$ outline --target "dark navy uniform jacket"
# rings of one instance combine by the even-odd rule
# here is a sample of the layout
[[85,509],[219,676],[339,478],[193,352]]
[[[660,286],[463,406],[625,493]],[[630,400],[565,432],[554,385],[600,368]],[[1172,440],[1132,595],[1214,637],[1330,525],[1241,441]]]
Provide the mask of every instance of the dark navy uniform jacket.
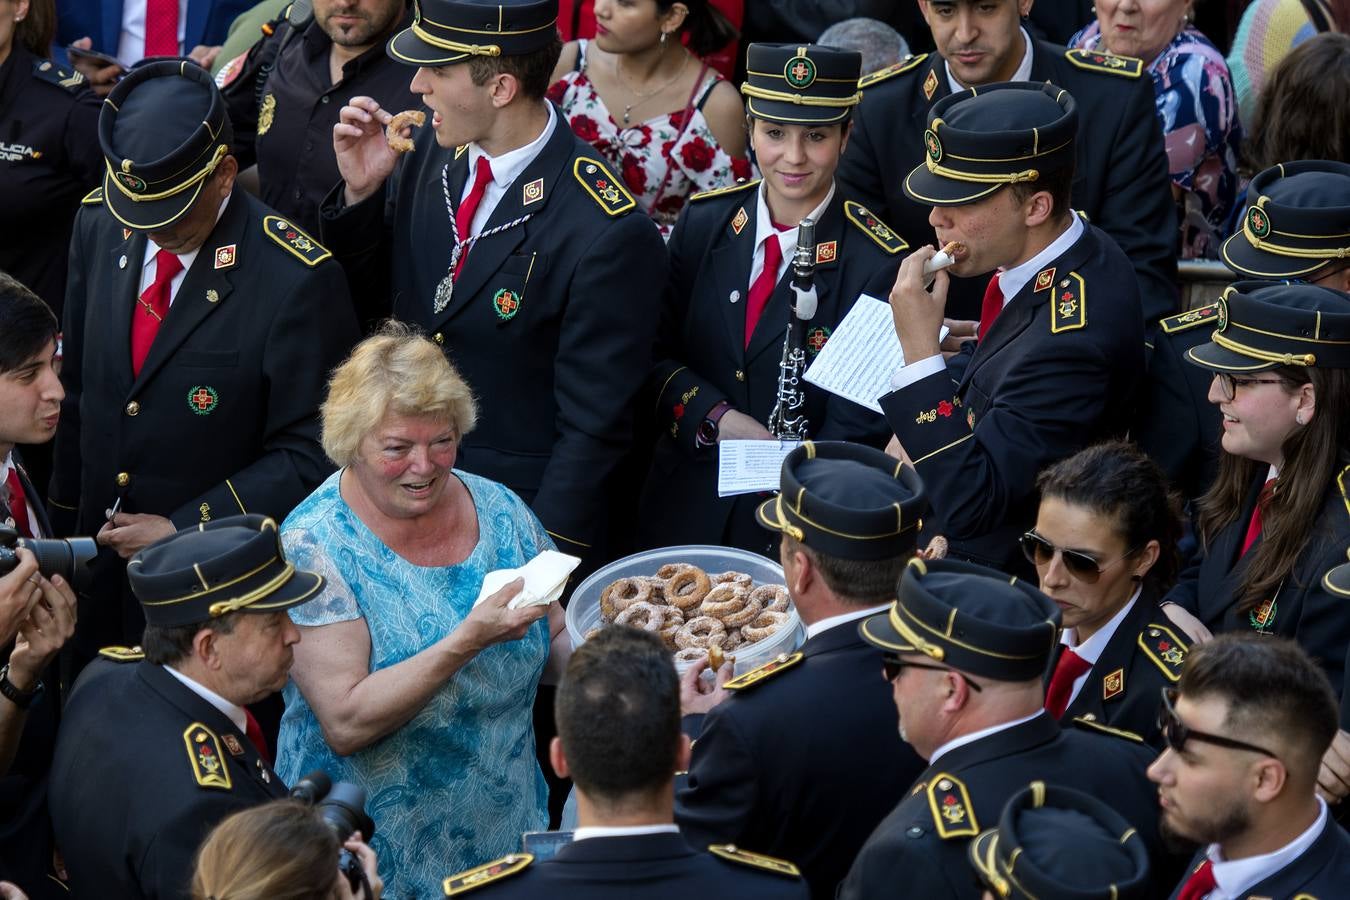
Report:
[[[879,897],[900,896],[938,900],[942,898],[981,898],[985,889],[976,882],[966,856],[966,845],[980,830],[996,826],[1004,806],[1011,796],[1035,780],[1082,790],[1112,807],[1141,833],[1155,864],[1161,854],[1157,824],[1156,792],[1144,772],[1156,754],[1142,743],[1099,732],[1095,724],[1064,731],[1046,714],[1031,720],[951,750],[921,774],[910,794],[885,818],[868,839],[839,891],[840,900],[871,900]],[[1163,891],[1170,880],[1157,884]]]
[[440,149],[430,126],[417,130],[414,152],[405,154],[395,175],[378,193],[353,207],[344,207],[339,184],[322,209],[324,234],[346,267],[356,296],[382,298],[396,318],[421,327],[439,343],[478,397],[478,425],[461,443],[460,467],[503,483],[527,501],[562,550],[586,557],[603,534],[607,486],[633,441],[632,405],[650,369],[661,286],[667,275],[666,249],[657,229],[613,175],[560,118],[540,153],[507,189],[482,231],[509,226],[474,243],[446,308],[436,313],[432,299],[451,259],[452,235],[440,179],[447,163],[449,192],[457,205],[468,176],[468,148]]
[[1088,225],[1080,238],[1009,301],[981,342],[969,344],[940,371],[880,398],[889,423],[929,488],[934,510],[925,519],[925,533],[946,535],[952,555],[1002,569],[1018,558],[1016,538],[1034,523],[1037,503],[1034,480],[1043,468],[1099,441],[1121,435],[1126,431],[1143,368],[1143,325],[1128,261],[1107,235]]
[[[698,197],[686,207],[670,239],[671,279],[666,291],[655,364],[649,381],[659,437],[642,505],[645,545],[716,544],[748,534],[762,553],[770,536],[753,523],[753,509],[761,497],[721,498],[717,497],[718,449],[696,446],[695,432],[710,410],[721,401],[767,425],[776,401],[783,345],[792,299],[792,265],[788,265],[745,346],[745,318],[760,196],[756,181]],[[862,292],[884,300],[892,285],[904,244],[881,221],[837,190],[816,226],[817,260],[814,278],[819,304],[815,317],[801,326],[808,367]],[[890,434],[881,416],[803,381],[810,438],[818,440],[847,440],[883,447]],[[734,515],[738,527],[726,535],[728,522]]]
[[1246,555],[1239,555],[1264,478],[1253,480],[1239,516],[1217,534],[1206,550],[1198,550],[1178,582],[1165,599],[1177,603],[1197,616],[1211,631],[1255,631],[1294,639],[1323,668],[1338,696],[1343,694],[1347,645],[1350,641],[1350,604],[1322,586],[1323,576],[1332,568],[1345,562],[1350,540],[1350,467],[1344,468],[1328,488],[1323,506],[1307,531],[1307,543],[1270,603],[1263,603],[1246,613],[1238,613],[1238,592],[1251,556],[1262,541],[1260,535]]
[[[1179,632],[1159,607],[1156,596],[1145,590],[1111,636],[1077,696],[1067,706],[1059,722],[1066,727],[1081,717],[1138,735],[1157,750],[1162,748],[1161,734],[1157,724],[1162,688],[1175,686],[1188,650],[1189,638]],[[1047,685],[1062,652],[1063,644],[1057,644],[1047,674]]]
[[509,874],[480,880],[481,887],[463,891],[492,900],[632,900],[688,900],[692,898],[722,896],[760,900],[803,900],[808,896],[805,884],[796,875],[785,875],[695,850],[680,834],[662,833],[647,835],[590,838],[563,846],[552,860],[530,864]]
[[676,820],[695,844],[729,842],[750,850],[788,859],[800,867],[815,898],[831,898],[869,833],[896,804],[925,765],[898,733],[898,715],[882,672],[881,652],[860,638],[855,621],[824,630],[801,646],[803,660],[737,692],[704,717],[685,717],[685,731],[696,739],[688,777],[677,781]]
[[0,212],[0,267],[44,300],[61,317],[72,223],[83,196],[101,180],[104,164],[96,132],[101,102],[78,73],[32,55],[17,41],[0,67]]
[[187,897],[196,849],[212,828],[230,814],[286,795],[286,787],[229,718],[158,665],[147,662],[114,664],[98,661],[87,668],[68,702],[51,770],[50,808],[58,846],[64,853],[73,897],[107,897],[176,900]]
[[[66,391],[58,430],[50,501],[57,533],[92,535],[105,523],[105,512],[120,495],[122,512],[165,515],[180,529],[223,516],[261,512],[279,521],[333,470],[319,443],[318,410],[331,369],[340,363],[359,336],[342,270],[323,248],[243,191],[236,189],[217,224],[189,268],[138,375],[133,377],[129,336],[147,243],[145,234],[127,230],[103,208],[100,193],[91,194],[77,219],[65,311],[62,381]],[[106,548],[96,563],[89,595],[100,600],[81,604],[77,641],[86,657],[104,643],[138,643],[143,619],[138,605],[125,589],[124,564]],[[121,594],[125,621],[119,628],[116,599]]]
[[[1137,275],[1143,316],[1150,324],[1175,311],[1179,301],[1176,264],[1178,227],[1151,79],[1127,70],[1093,64],[1089,54],[1034,40],[1030,82],[1049,82],[1070,91],[1078,105],[1077,163],[1070,204],[1112,237],[1125,253]],[[846,193],[886,219],[912,247],[935,242],[928,218],[931,209],[903,195],[903,176],[926,158],[923,140],[929,108],[950,92],[944,60],[937,53],[916,57],[863,78],[864,99],[854,115],[854,128],[837,176]],[[953,280],[947,315],[971,319],[978,318],[986,277]]]
[[[1268,900],[1272,898],[1292,898],[1296,900],[1325,900],[1345,896],[1350,880],[1350,835],[1329,818],[1320,834],[1305,852],[1287,865],[1239,894],[1239,900]],[[1207,858],[1202,848],[1187,869],[1187,877]],[[1185,878],[1171,895],[1172,900],[1178,900]]]

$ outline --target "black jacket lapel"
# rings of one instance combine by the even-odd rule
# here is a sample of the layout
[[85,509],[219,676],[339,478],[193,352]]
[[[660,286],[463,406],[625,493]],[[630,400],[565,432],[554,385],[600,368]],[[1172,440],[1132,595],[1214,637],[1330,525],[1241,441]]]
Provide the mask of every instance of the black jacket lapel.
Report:
[[[771,296],[752,335],[745,359],[749,364],[761,354],[772,349],[776,354],[781,352],[792,301],[791,283],[793,275],[792,261],[789,257],[789,264]],[[816,229],[816,246],[834,241],[837,249],[841,241],[844,218],[842,210],[843,198],[837,189],[834,196],[824,211]],[[820,309],[826,308],[831,289],[831,280],[822,276],[837,267],[837,260],[817,267],[814,281]],[[803,324],[804,329],[810,324]]]

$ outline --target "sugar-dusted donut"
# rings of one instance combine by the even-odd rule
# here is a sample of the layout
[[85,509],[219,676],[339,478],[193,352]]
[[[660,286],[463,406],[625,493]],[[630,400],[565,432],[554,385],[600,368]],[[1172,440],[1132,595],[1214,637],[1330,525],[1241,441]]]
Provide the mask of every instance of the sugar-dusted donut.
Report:
[[764,584],[755,588],[750,594],[750,598],[759,600],[762,605],[764,611],[782,612],[787,613],[789,606],[790,597],[786,586],[779,584]]
[[715,642],[720,646],[725,643],[727,635],[726,627],[720,620],[707,616],[698,616],[689,621],[679,629],[676,638],[677,645],[682,649],[693,647],[705,649]]
[[751,592],[733,583],[727,582],[715,586],[704,599],[700,609],[701,614],[720,619],[728,629],[740,627],[754,620],[762,612],[762,605],[759,601],[751,599]]
[[741,628],[741,633],[746,640],[753,643],[766,639],[775,632],[787,621],[788,617],[787,613],[764,611],[754,621]]
[[[687,612],[702,603],[712,586],[707,573],[695,566],[688,564],[675,564],[661,567],[657,576],[666,578],[664,593],[666,601],[671,605]],[[672,574],[662,576],[668,569]]]
[[661,631],[665,622],[664,608],[656,606],[648,602],[640,602],[633,603],[619,613],[614,622],[615,625],[625,625],[656,633]]
[[620,578],[606,587],[601,594],[600,605],[602,617],[611,623],[622,612],[634,603],[652,601],[652,587],[644,578]]

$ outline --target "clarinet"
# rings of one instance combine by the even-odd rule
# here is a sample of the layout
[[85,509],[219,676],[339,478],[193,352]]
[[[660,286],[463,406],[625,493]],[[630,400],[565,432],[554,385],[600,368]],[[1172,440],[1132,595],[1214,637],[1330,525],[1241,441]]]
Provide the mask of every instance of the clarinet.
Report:
[[801,441],[807,438],[809,425],[804,411],[806,396],[802,381],[806,363],[803,345],[805,326],[815,315],[818,301],[813,282],[815,263],[815,221],[808,217],[799,223],[796,249],[793,259],[793,277],[791,283],[793,300],[786,331],[780,365],[776,402],[769,419],[768,430],[778,439]]

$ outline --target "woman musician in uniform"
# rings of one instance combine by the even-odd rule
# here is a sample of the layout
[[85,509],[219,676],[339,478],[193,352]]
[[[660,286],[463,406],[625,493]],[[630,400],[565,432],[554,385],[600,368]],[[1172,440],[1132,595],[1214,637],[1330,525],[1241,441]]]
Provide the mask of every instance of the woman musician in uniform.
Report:
[[[639,543],[645,547],[695,543],[736,546],[777,557],[770,535],[754,522],[755,495],[719,499],[717,485],[719,442],[736,439],[768,440],[783,437],[857,441],[883,447],[889,434],[882,417],[807,383],[800,377],[862,292],[884,299],[906,244],[878,218],[837,190],[834,174],[849,137],[852,109],[859,101],[860,54],[820,46],[750,44],[747,53],[746,99],[750,142],[763,178],[693,196],[677,223],[669,243],[671,265],[651,382],[659,436],[640,504]],[[791,284],[804,264],[817,299],[814,315],[801,319]],[[811,234],[814,242],[795,264],[800,234]],[[795,420],[795,427],[770,433],[770,420]],[[798,228],[809,218],[814,228]]]

